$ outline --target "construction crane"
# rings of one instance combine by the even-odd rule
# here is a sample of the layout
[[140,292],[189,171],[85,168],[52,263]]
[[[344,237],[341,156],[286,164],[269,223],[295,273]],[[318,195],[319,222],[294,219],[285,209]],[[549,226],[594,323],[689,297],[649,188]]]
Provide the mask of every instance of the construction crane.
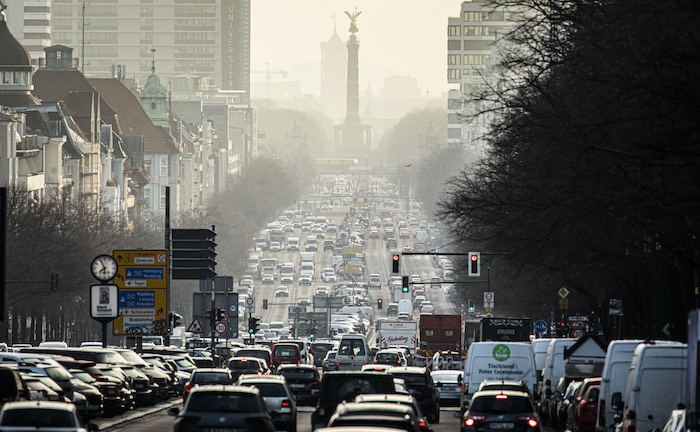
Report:
[[271,78],[272,74],[281,75],[282,78],[286,78],[288,71],[280,69],[278,70],[271,70],[269,63],[266,62],[266,70],[255,70],[251,73],[256,73],[265,74],[266,80],[265,96],[268,100],[270,97],[270,87]]

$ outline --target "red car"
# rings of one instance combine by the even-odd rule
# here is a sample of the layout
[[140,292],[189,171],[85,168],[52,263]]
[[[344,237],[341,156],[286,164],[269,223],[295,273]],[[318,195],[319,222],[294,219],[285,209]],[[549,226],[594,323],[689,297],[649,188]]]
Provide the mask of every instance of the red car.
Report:
[[567,426],[573,432],[592,432],[596,430],[596,420],[597,408],[601,379],[601,377],[585,378],[576,395],[572,400],[568,408]]

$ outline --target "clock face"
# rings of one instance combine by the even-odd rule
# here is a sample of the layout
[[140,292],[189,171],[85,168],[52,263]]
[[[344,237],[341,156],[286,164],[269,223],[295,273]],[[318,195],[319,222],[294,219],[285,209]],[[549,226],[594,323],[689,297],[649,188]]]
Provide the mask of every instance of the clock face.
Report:
[[114,278],[117,272],[118,268],[117,263],[113,257],[109,255],[98,255],[93,261],[91,266],[91,270],[94,277],[98,280],[104,282],[108,281]]

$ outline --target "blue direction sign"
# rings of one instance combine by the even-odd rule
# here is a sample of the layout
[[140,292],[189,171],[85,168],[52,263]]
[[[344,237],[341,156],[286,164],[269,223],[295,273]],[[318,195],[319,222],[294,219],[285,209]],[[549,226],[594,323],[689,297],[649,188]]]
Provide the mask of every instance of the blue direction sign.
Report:
[[534,324],[534,329],[536,333],[542,333],[546,332],[547,328],[547,322],[543,320],[537,320]]
[[155,291],[151,290],[149,291],[137,291],[119,291],[119,304],[120,308],[154,308],[156,303]]
[[118,271],[114,278],[114,283],[121,289],[153,289],[166,288],[167,276],[167,250],[114,250],[113,255],[118,264]]

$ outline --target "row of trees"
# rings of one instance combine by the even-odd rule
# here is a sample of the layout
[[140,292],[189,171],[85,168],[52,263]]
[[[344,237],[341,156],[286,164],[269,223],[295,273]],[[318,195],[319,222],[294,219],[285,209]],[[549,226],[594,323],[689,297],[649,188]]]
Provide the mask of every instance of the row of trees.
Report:
[[[7,311],[2,311],[6,320],[0,323],[0,341],[37,343],[43,340],[63,340],[72,343],[93,339],[101,334],[100,325],[89,317],[89,286],[96,283],[90,272],[90,263],[95,256],[117,249],[164,249],[164,221],[151,221],[127,230],[108,214],[95,209],[100,207],[88,202],[69,202],[59,195],[51,196],[36,204],[28,205],[25,191],[12,189],[8,191],[6,258],[7,277],[6,290]],[[214,225],[217,233],[217,274],[232,275],[245,264],[245,252],[262,225],[276,216],[280,209],[292,203],[299,195],[299,178],[288,170],[280,160],[259,158],[249,165],[243,175],[231,180],[228,188],[213,198],[208,205],[193,214],[179,215],[170,224],[175,228],[207,228]],[[171,291],[171,305],[183,305],[179,312],[189,312],[194,287],[192,282],[174,281]],[[50,283],[52,272],[59,275],[59,286],[54,290]]]
[[609,299],[621,299],[625,313],[622,322],[601,320],[607,335],[685,338],[687,312],[697,306],[700,265],[700,111],[700,83],[696,77],[700,66],[700,5],[685,1],[550,0],[545,2],[500,0],[498,5],[522,12],[523,19],[502,44],[503,58],[497,73],[502,79],[468,101],[489,108],[481,113],[494,119],[487,158],[451,179],[440,203],[439,216],[449,223],[452,234],[465,249],[481,250],[485,265],[498,269],[495,283],[499,309],[514,314],[535,314],[558,309],[556,291],[563,285],[573,292],[569,308],[607,318]]

